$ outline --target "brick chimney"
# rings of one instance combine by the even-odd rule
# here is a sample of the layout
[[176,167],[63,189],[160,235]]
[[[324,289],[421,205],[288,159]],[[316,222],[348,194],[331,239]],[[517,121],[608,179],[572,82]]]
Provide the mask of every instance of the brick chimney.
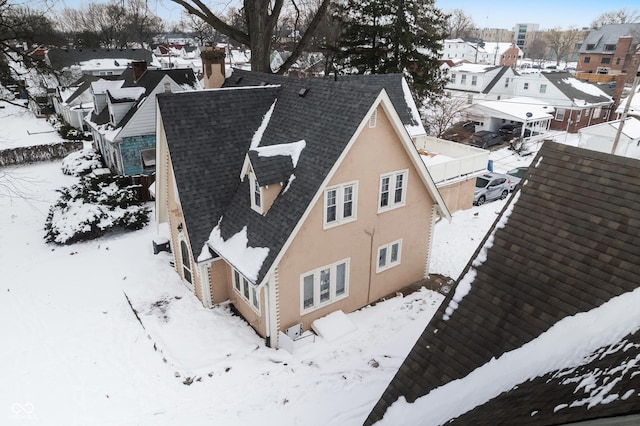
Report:
[[143,60],[136,60],[131,62],[131,64],[133,72],[133,78],[134,82],[137,82],[142,75],[146,72],[147,68],[147,62]]
[[219,88],[223,85],[225,78],[225,54],[223,48],[215,48],[212,46],[206,46],[204,51],[201,54],[202,63],[204,75],[204,85],[205,89]]

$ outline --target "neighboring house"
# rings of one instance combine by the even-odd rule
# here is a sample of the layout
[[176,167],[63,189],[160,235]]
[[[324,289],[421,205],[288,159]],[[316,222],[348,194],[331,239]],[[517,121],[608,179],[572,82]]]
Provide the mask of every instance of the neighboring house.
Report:
[[114,174],[125,175],[151,174],[155,172],[156,157],[155,153],[156,141],[156,94],[168,92],[181,92],[187,90],[198,90],[200,86],[192,69],[150,70],[145,62],[136,62],[117,79],[111,80],[101,79],[90,84],[93,101],[93,111],[84,120],[93,133],[94,144],[101,154],[106,165]]
[[449,80],[445,87],[445,89],[452,97],[465,100],[468,104],[472,104],[482,100],[487,100],[498,99],[512,93],[512,87],[514,79],[518,75],[511,67],[463,63],[449,69],[448,73]]
[[640,223],[634,214],[640,207],[640,161],[554,143],[546,142],[532,163],[520,186],[505,207],[462,274],[455,287],[447,296],[364,423],[370,425],[381,419],[384,425],[552,425],[566,424],[631,425],[640,423],[640,378],[637,367],[640,356],[640,286],[637,278],[640,273]]
[[153,44],[168,44],[172,45],[176,44],[181,45],[192,45],[196,43],[195,39],[191,36],[187,34],[183,33],[168,33],[164,34],[159,34],[153,37]]
[[[579,135],[578,146],[584,148],[607,153],[612,153],[614,142],[620,128],[621,120],[615,120],[583,128],[578,131]],[[631,158],[640,159],[640,120],[633,117],[628,117],[625,121],[619,136],[618,143],[614,154]]]
[[503,66],[514,67],[517,65],[518,60],[523,58],[523,52],[515,43],[485,42],[484,45],[484,49],[487,53],[488,63],[490,64]]
[[579,59],[576,69],[578,78],[594,81],[614,81],[615,76],[622,74],[627,74],[627,83],[631,83],[636,73],[640,59],[640,52],[637,47],[640,42],[640,23],[628,23],[605,25],[598,29],[591,30],[579,50]]
[[62,116],[66,122],[75,128],[80,129],[87,128],[84,120],[88,113],[92,111],[94,106],[93,95],[91,89],[91,83],[101,80],[112,80],[120,77],[118,76],[102,77],[89,75],[85,75],[78,80],[67,87],[58,87],[56,90],[56,95],[53,99],[54,108],[56,113]]
[[144,49],[123,49],[83,48],[75,49],[53,48],[47,51],[46,58],[46,63],[55,71],[61,73],[72,81],[81,77],[81,75],[93,75],[100,76],[119,75],[129,67],[132,61],[145,61],[150,64],[152,60],[152,52]]
[[568,72],[543,72],[539,73],[524,74],[517,77],[512,86],[514,97],[528,97],[547,102],[555,109],[555,116],[550,125],[550,129],[574,133],[583,127],[607,121],[614,103],[613,98],[602,89],[598,85],[580,80]]
[[485,64],[497,66],[514,66],[519,58],[522,58],[522,52],[514,43],[494,42],[483,42],[479,40],[474,42],[468,41],[461,39],[446,39],[443,43],[439,56],[442,60],[466,60],[472,63],[479,64]]
[[[229,301],[270,347],[278,347],[281,333],[292,327],[309,329],[313,321],[336,311],[352,312],[427,276],[431,239],[436,221],[451,215],[418,153],[387,91],[379,84],[353,80],[302,79],[238,71],[223,81],[224,54],[204,51],[203,58],[207,87],[226,85],[220,89],[158,96],[158,168],[156,180],[156,220],[169,225],[177,273],[205,306]],[[264,85],[252,85],[253,78]]]

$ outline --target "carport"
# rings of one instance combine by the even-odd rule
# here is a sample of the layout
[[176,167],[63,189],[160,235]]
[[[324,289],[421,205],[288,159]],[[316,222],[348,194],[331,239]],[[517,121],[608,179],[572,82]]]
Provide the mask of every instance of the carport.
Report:
[[523,97],[518,97],[509,99],[490,101],[480,101],[474,108],[474,113],[483,117],[483,130],[489,130],[495,132],[504,124],[522,124],[522,135],[526,127],[531,131],[531,135],[543,134],[548,132],[553,115],[555,111],[553,107],[547,103],[536,99]]

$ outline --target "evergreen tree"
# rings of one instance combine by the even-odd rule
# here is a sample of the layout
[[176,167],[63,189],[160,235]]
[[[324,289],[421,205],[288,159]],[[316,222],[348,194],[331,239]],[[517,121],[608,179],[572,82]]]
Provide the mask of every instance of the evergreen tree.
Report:
[[443,92],[445,82],[444,77],[440,70],[437,53],[441,48],[447,33],[448,16],[435,7],[435,0],[343,0],[336,5],[333,15],[342,30],[334,49],[337,70],[348,73],[404,73],[418,99]]

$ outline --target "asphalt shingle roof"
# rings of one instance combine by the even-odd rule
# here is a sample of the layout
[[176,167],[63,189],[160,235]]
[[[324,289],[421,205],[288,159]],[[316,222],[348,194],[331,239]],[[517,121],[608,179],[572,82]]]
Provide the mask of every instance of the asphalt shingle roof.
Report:
[[[256,283],[262,280],[334,165],[381,91],[381,87],[323,79],[299,79],[275,76],[270,76],[268,83],[278,82],[279,86],[256,87],[233,90],[228,87],[244,82],[254,86],[267,82],[261,76],[235,71],[225,84],[227,89],[159,96],[159,103],[186,223],[194,256],[198,257],[213,228],[218,224],[222,238],[227,240],[247,226],[248,246],[269,248],[269,252],[258,273]],[[260,147],[305,141],[306,145],[300,155],[294,171],[295,179],[283,189],[264,216],[250,209],[249,179],[239,180],[242,164],[254,134],[261,123],[261,119],[275,100],[275,105],[268,125],[262,134]],[[241,265],[233,265],[242,273]],[[302,89],[306,89],[304,96],[300,95]]]
[[[610,96],[606,95],[598,85],[577,80],[573,75],[567,72],[545,72],[541,74],[555,86],[569,99],[575,102],[580,106],[585,102],[588,104],[609,103],[613,102]],[[580,84],[587,84],[593,87],[594,91],[586,91],[580,90]],[[603,93],[600,95],[594,94],[596,89]],[[571,84],[572,82],[578,84]]]
[[[351,83],[373,87],[379,89],[384,88],[401,120],[404,125],[418,125],[407,102],[403,88],[403,80],[404,78],[402,74],[374,74],[370,75],[342,75],[327,77],[326,80]],[[253,86],[263,84],[281,84],[284,80],[285,82],[290,78],[278,75],[254,72],[237,69],[233,69],[233,74],[225,83],[225,87],[236,86]]]
[[[601,54],[608,53],[613,55],[615,51],[609,51],[605,50],[605,45],[616,45],[620,37],[627,36],[633,36],[636,42],[640,36],[640,23],[626,23],[624,24],[615,24],[605,25],[598,29],[592,29],[581,46],[579,52],[580,54],[587,53],[592,53]],[[592,45],[593,49],[588,49],[586,48]]]
[[53,69],[58,70],[87,61],[95,59],[118,59],[145,60],[149,64],[152,60],[152,52],[144,49],[114,49],[92,48],[69,49],[57,48],[52,48],[47,51],[46,55]]
[[[594,309],[616,296],[635,290],[640,285],[640,220],[637,215],[640,204],[640,161],[554,143],[546,141],[529,168],[504,228],[494,225],[492,245],[487,250],[485,260],[474,265],[470,262],[461,277],[474,268],[476,273],[469,292],[445,321],[445,311],[455,292],[450,293],[417,342],[369,416],[365,424],[371,424],[382,417],[389,406],[401,396],[412,402],[436,388],[467,375],[493,358],[521,347],[547,330],[563,318]],[[554,410],[561,403],[570,404],[584,396],[580,393],[574,394],[575,388],[562,382],[556,370],[524,383],[460,417],[453,424],[554,424],[640,412],[640,375],[618,374],[623,380],[613,383],[612,393],[624,394],[631,389],[637,390],[630,396],[586,409],[586,405]],[[607,375],[614,376],[620,365],[630,359],[640,359],[638,332],[624,337],[632,344],[619,346],[617,350],[601,347],[600,354],[580,368],[564,373],[562,379],[590,372],[609,371],[596,379],[603,383]],[[481,254],[478,250],[471,261]]]
[[287,155],[280,155],[267,157],[259,155],[257,151],[251,149],[248,154],[257,180],[260,186],[270,185],[276,183],[286,183],[294,170],[293,162],[291,157]]

